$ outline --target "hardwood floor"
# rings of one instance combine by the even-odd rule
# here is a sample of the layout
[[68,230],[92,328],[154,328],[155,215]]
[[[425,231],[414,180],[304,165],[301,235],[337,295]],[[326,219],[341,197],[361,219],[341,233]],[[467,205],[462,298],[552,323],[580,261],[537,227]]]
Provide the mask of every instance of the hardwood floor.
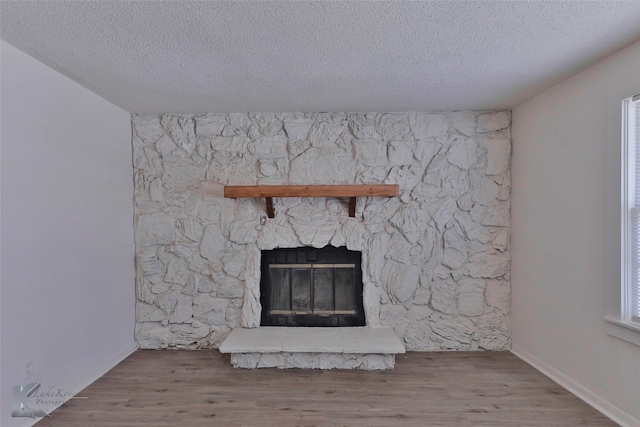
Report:
[[208,351],[137,351],[78,395],[88,399],[73,399],[36,425],[43,427],[226,426],[294,427],[311,426],[369,426],[373,427],[400,426],[488,426],[495,427],[518,426],[616,426],[614,423],[513,355],[506,352],[476,352],[410,353],[397,356],[396,368],[391,371],[334,371],[261,369],[257,370],[236,370],[231,367],[227,356]]

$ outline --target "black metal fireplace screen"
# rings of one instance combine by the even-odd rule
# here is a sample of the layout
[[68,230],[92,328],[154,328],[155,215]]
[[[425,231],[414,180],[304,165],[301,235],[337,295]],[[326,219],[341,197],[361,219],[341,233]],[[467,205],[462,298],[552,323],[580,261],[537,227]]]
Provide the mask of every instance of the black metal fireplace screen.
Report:
[[261,300],[262,306],[261,325],[266,326],[365,326],[365,320],[362,298],[362,286],[361,253],[341,247],[328,247],[319,249],[306,247],[289,249],[278,249],[262,252]]

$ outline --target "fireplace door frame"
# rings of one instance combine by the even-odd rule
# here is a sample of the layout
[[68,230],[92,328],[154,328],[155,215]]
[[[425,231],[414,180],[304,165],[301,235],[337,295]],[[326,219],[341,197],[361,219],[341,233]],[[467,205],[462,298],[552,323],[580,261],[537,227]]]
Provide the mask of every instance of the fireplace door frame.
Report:
[[[261,251],[261,266],[260,297],[262,306],[261,319],[261,326],[286,326],[293,327],[297,326],[320,327],[365,326],[365,317],[363,304],[362,261],[361,252],[350,251],[343,247],[327,246],[323,248],[304,247],[296,248],[283,248]],[[270,272],[271,268],[295,269],[308,270],[311,278],[309,282],[311,306],[314,302],[313,277],[314,271],[328,268],[353,270],[353,290],[354,310],[333,310],[329,313],[318,310],[314,312],[299,312],[294,309],[279,311],[270,309],[272,292],[270,280],[271,276]],[[334,269],[333,273],[334,283],[336,273]]]

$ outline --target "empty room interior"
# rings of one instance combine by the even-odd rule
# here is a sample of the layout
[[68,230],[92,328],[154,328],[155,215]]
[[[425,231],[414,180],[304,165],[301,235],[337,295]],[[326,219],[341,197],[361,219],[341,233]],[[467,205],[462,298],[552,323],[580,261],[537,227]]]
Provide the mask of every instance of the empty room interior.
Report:
[[88,1],[0,1],[0,425],[8,427],[47,426],[605,426],[640,426],[640,282],[638,229],[640,140],[640,1],[326,1]]

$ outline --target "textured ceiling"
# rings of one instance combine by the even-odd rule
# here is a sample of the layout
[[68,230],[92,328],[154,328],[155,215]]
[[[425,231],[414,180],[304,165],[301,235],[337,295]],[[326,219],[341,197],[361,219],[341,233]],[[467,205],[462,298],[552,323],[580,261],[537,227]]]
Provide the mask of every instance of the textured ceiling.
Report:
[[186,112],[378,111],[445,110],[511,108],[571,74],[640,38],[640,0],[628,1],[294,1],[164,1],[0,2],[0,37],[128,111],[137,113]]

